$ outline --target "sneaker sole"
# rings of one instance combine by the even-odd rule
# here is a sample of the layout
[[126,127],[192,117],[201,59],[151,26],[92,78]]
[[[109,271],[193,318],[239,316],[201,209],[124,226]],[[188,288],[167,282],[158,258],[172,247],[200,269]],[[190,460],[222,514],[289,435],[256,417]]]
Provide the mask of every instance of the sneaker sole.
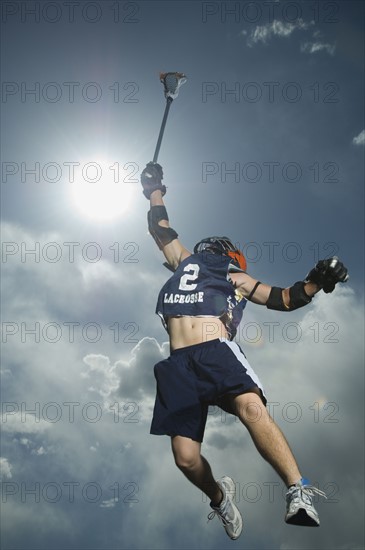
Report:
[[287,524],[305,526],[314,527],[318,527],[319,523],[307,514],[307,513],[304,509],[300,509],[297,513],[289,518],[285,519],[285,520]]

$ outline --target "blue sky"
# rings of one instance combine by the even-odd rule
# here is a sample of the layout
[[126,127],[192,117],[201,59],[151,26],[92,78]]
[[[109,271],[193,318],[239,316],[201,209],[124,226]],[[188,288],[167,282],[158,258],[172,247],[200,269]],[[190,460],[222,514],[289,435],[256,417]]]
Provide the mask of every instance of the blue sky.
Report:
[[[1,541],[3,549],[223,549],[239,544],[245,549],[363,549],[363,379],[364,79],[363,2],[31,2],[2,3],[2,224],[2,430],[1,459],[2,518]],[[265,386],[271,413],[289,439],[304,474],[330,495],[328,500],[317,503],[322,523],[319,530],[302,530],[285,525],[283,489],[279,478],[257,454],[247,433],[233,418],[211,409],[203,449],[217,477],[227,474],[235,478],[245,530],[238,544],[230,541],[219,524],[205,524],[210,505],[173,465],[168,438],[148,435],[154,396],[153,365],[168,354],[167,337],[154,311],[158,291],[168,276],[160,254],[147,231],[146,214],[148,206],[139,185],[139,174],[153,154],[165,104],[159,71],[183,71],[189,76],[170,112],[160,154],[171,224],[187,247],[212,234],[226,234],[245,251],[251,275],[272,285],[287,286],[304,277],[318,259],[337,254],[350,269],[350,281],[329,295],[318,294],[310,306],[287,315],[250,305],[236,338]]]

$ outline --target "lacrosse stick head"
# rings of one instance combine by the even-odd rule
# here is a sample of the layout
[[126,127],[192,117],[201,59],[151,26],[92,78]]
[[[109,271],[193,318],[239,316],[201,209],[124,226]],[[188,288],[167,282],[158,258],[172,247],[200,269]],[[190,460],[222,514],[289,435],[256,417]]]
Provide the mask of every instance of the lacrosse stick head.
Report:
[[169,72],[165,73],[160,73],[160,80],[164,87],[164,94],[166,99],[170,99],[172,100],[177,98],[180,86],[186,82],[187,78],[184,73],[174,72]]

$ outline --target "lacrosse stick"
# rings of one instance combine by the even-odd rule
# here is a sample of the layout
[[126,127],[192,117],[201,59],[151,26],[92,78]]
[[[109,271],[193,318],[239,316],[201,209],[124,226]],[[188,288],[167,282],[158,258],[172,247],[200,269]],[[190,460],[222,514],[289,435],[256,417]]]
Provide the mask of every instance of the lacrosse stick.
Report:
[[160,80],[164,87],[164,93],[166,100],[166,105],[162,122],[154,155],[153,159],[153,163],[157,163],[159,153],[163,136],[169,111],[172,101],[178,97],[178,93],[180,86],[186,82],[187,78],[183,73],[175,72],[169,72],[167,73],[160,73]]

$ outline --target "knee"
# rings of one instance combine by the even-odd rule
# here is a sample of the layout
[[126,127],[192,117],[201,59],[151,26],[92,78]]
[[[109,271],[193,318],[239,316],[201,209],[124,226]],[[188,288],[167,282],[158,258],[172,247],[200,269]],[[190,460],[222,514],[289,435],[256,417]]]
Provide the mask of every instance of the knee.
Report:
[[200,454],[194,450],[187,448],[179,447],[181,448],[173,449],[174,458],[176,466],[181,470],[186,471],[195,469],[195,468],[199,462],[200,458]]
[[269,419],[269,415],[267,410],[265,406],[259,396],[254,393],[248,393],[240,396],[236,401],[236,414],[244,424],[250,424],[255,423],[261,421],[265,421]]

